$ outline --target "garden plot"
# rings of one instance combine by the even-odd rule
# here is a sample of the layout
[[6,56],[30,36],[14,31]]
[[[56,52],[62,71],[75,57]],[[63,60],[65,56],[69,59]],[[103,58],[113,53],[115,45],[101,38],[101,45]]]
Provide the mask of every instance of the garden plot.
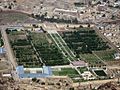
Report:
[[68,47],[66,43],[62,38],[57,32],[49,32],[49,34],[50,36],[57,46],[62,52],[65,57],[67,57],[67,58],[70,62],[76,60],[77,60],[75,55],[74,55],[73,51],[71,51],[69,47]]
[[90,64],[97,65],[97,64],[100,65],[104,65],[102,61],[91,52],[95,51],[108,50],[111,48],[107,45],[108,44],[101,39],[103,38],[101,38],[96,34],[95,30],[93,30],[89,28],[79,28],[79,30],[73,31],[64,32],[60,32],[61,37],[64,39],[70,49],[75,53],[76,57],[80,58],[86,61]]
[[104,51],[96,51],[94,52],[98,57],[107,62],[108,61],[114,61],[115,60],[115,56],[113,55],[117,52],[114,50],[108,50]]
[[88,54],[90,53],[86,54],[80,54],[80,58],[85,61],[89,63],[89,66],[93,66],[91,67],[98,66],[103,66],[105,64],[100,60],[99,59],[99,58],[92,54]]
[[83,72],[88,71],[87,67],[78,67],[78,69],[81,73],[85,73]]
[[29,34],[31,38],[32,44],[33,42],[35,49],[36,47],[36,50],[40,56],[42,60],[45,64],[46,65],[52,66],[59,65],[68,65],[69,63],[69,62],[66,57],[64,57],[60,50],[58,48],[52,40],[50,39],[48,34],[42,33],[33,33],[33,32]]
[[70,48],[70,49],[75,50],[73,51],[77,53],[75,54],[78,54],[83,53],[81,54],[88,53],[92,53],[92,51],[97,51],[109,49],[109,47],[106,42],[105,42],[99,37],[98,36],[95,32],[95,30],[88,29],[86,30],[85,28],[85,31],[82,27],[81,29],[77,31],[63,32],[62,31],[61,35],[66,42]]
[[41,67],[41,63],[36,55],[34,49],[33,51],[33,47],[32,47],[30,42],[27,37],[24,31],[17,31],[15,30],[11,31],[7,30],[6,32],[7,32],[9,38],[13,51],[14,55],[15,54],[18,65],[22,65],[27,68],[37,67]]
[[75,69],[71,68],[61,68],[60,70],[54,71],[53,70],[53,75],[60,76],[68,76],[72,78],[79,77],[79,75],[77,71]]

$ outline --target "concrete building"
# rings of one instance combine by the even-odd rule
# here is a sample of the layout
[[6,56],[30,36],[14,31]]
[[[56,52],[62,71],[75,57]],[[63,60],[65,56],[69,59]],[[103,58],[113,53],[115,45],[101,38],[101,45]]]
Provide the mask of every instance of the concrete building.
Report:
[[81,74],[84,80],[92,80],[96,78],[97,77],[93,76],[93,75],[90,71],[86,71]]
[[83,61],[74,61],[72,62],[73,66],[78,66],[83,67],[88,66],[86,65],[88,64]]
[[116,60],[120,59],[120,53],[115,53],[114,56]]
[[16,69],[16,70],[18,77],[18,78],[22,79],[23,78],[41,78],[48,77],[52,75],[52,71],[50,67],[46,66],[43,66],[43,69],[42,67],[43,71],[42,73],[34,73],[36,72],[32,73],[31,72],[29,73],[25,73],[24,71],[24,67],[22,66],[18,66]]
[[6,57],[5,56],[5,52],[6,54],[5,48],[1,47],[0,48],[0,58]]

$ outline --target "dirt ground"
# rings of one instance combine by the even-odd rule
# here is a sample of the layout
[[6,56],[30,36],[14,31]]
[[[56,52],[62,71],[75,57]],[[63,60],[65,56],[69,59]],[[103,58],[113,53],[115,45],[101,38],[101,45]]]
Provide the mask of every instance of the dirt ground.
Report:
[[34,19],[30,17],[26,14],[15,12],[10,11],[12,12],[8,11],[10,12],[3,12],[5,11],[1,12],[0,13],[0,23],[1,25],[6,24],[14,24],[27,22],[32,21],[34,21]]

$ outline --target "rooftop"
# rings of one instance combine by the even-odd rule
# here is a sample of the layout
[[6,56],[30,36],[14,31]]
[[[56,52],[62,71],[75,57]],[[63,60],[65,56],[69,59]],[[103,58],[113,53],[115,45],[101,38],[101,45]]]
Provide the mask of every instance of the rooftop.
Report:
[[52,75],[52,72],[50,67],[44,66],[43,67],[43,73],[42,74],[40,73],[24,73],[24,67],[22,66],[18,66],[16,69],[17,75],[18,73],[19,78],[35,78],[36,77],[37,78],[48,77]]

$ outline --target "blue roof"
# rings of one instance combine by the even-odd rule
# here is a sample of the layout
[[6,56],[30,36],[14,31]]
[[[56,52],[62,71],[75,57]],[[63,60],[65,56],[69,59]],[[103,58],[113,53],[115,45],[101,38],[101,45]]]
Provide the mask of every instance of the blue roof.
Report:
[[47,66],[43,66],[43,73],[45,74],[52,75],[52,71],[50,67]]
[[20,74],[24,74],[24,67],[22,66],[17,66],[16,69],[17,73]]
[[5,53],[5,48],[1,47],[0,48],[0,54]]
[[43,73],[42,74],[40,73],[24,73],[24,67],[22,66],[17,66],[16,70],[19,77],[20,78],[36,78],[34,77],[39,78],[47,77],[52,75],[52,71],[50,67],[44,66],[43,67]]
[[19,74],[19,78],[40,78],[49,77],[49,75],[47,74],[41,74],[35,73],[31,73],[29,74]]

